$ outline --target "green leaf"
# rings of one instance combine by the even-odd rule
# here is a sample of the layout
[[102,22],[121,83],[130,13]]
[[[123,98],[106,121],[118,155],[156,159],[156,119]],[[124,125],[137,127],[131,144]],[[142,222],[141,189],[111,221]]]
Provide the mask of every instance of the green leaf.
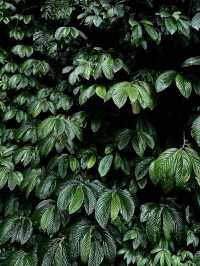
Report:
[[138,163],[137,164],[135,168],[135,176],[137,181],[139,181],[145,177],[148,173],[149,169],[149,166],[151,162],[153,159],[151,156],[150,158],[146,158],[142,160]]
[[79,162],[78,161],[74,156],[70,156],[69,159],[69,165],[72,171],[75,172],[77,171],[75,170],[77,170],[79,166]]
[[126,190],[121,190],[121,188],[118,192],[118,195],[120,199],[121,207],[120,212],[123,218],[126,222],[128,222],[132,219],[135,209],[135,205],[132,197],[130,193]]
[[7,219],[6,221],[1,224],[0,229],[0,241],[1,245],[6,243],[11,237],[13,232],[14,232],[15,219]]
[[134,136],[132,140],[132,144],[133,148],[137,154],[138,156],[142,157],[144,154],[144,152],[146,148],[146,144],[144,140],[141,136],[141,135],[138,134]]
[[200,27],[200,12],[199,12],[197,13],[196,13],[192,19],[191,24],[192,27],[198,31],[199,31]]
[[121,208],[121,204],[119,196],[118,197],[117,193],[112,193],[111,208],[111,220],[115,220],[118,216],[119,212]]
[[126,102],[128,97],[126,91],[127,91],[127,87],[129,87],[130,86],[128,82],[121,82],[119,83],[118,83],[112,86],[110,90],[113,91],[112,96],[112,98],[115,104],[118,108],[122,108],[124,106]]
[[137,101],[139,94],[138,87],[133,85],[131,87],[130,83],[129,86],[126,87],[126,92],[131,102],[131,103],[135,103]]
[[107,155],[101,159],[98,169],[98,171],[101,177],[102,177],[106,176],[109,171],[110,170],[113,159],[113,155]]
[[155,86],[156,87],[156,91],[159,92],[163,91],[171,85],[175,78],[176,72],[177,71],[170,70],[168,71],[167,71],[163,73],[157,78]]
[[157,159],[150,164],[149,171],[150,179],[156,186],[160,181],[163,187],[166,191],[171,190],[174,184],[174,180],[173,179],[175,175],[176,171],[176,159],[175,161],[176,152],[179,150],[175,148],[172,148],[168,149],[162,153],[160,155]]
[[17,55],[22,58],[26,57],[30,57],[33,53],[33,48],[31,46],[25,45],[17,45],[12,48],[12,53],[16,55]]
[[53,148],[55,144],[55,139],[54,137],[50,137],[45,139],[41,142],[39,149],[42,156],[46,156],[50,153]]
[[44,256],[42,260],[42,266],[52,265],[57,266],[61,265],[66,266],[71,266],[72,264],[70,259],[68,250],[68,246],[64,238],[56,238],[50,241],[49,242],[48,246],[45,250]]
[[182,65],[182,67],[198,66],[200,65],[200,56],[195,56],[197,57],[191,57],[184,61]]
[[56,120],[52,118],[48,118],[41,122],[38,128],[38,135],[40,139],[42,139],[48,136],[52,131],[55,125],[56,121]]
[[132,43],[136,45],[136,47],[138,47],[141,41],[143,36],[143,32],[142,28],[140,24],[136,22],[133,28],[132,29],[131,35]]
[[95,210],[95,217],[97,221],[100,225],[101,227],[105,228],[108,222],[110,215],[110,205],[112,198],[112,194],[109,190],[109,192],[106,192],[101,195],[97,202]]
[[186,147],[185,150],[190,158],[193,169],[195,176],[196,182],[197,180],[199,187],[200,185],[200,158],[197,152],[193,149],[189,147]]
[[100,98],[104,99],[106,95],[106,88],[103,86],[97,86],[96,89],[96,93]]
[[112,80],[114,76],[113,72],[114,68],[114,61],[112,57],[110,56],[105,56],[105,58],[103,60],[102,65],[102,69],[103,73],[107,79]]
[[8,178],[8,173],[9,173],[7,168],[6,167],[2,167],[0,170],[0,189],[1,189],[6,185]]
[[89,99],[95,94],[97,86],[95,85],[93,85],[89,87],[85,89],[86,88],[82,88],[81,91],[79,98],[79,104],[81,105],[85,104],[88,100]]
[[32,75],[43,76],[47,74],[49,72],[50,68],[49,64],[45,61],[43,60],[31,59],[27,59],[21,66],[21,71],[28,76]]
[[146,31],[152,40],[156,42],[159,42],[159,35],[157,31],[154,27],[154,26],[146,24],[144,24],[144,27]]
[[62,155],[59,159],[58,164],[58,171],[59,175],[63,178],[67,176],[67,173],[69,164],[68,157],[66,155]]
[[172,18],[168,17],[170,18],[165,18],[164,22],[165,24],[165,26],[168,32],[172,35],[177,31],[177,25],[175,20],[173,19],[175,18]]
[[57,209],[52,200],[45,200],[41,202],[36,207],[36,208],[34,212],[34,216],[33,216],[35,221],[39,226],[42,231],[47,232],[47,234],[52,236],[53,234],[57,233],[60,227],[61,223],[61,218],[59,210]]
[[187,182],[190,179],[192,170],[192,166],[190,157],[185,150],[180,150],[176,155],[176,159],[175,157],[176,163],[176,182],[177,186],[181,186],[183,187]]
[[25,244],[31,237],[33,231],[32,222],[29,218],[22,217],[24,218],[19,218],[18,221],[15,226],[15,229],[12,235],[11,240],[13,242],[15,241],[21,243],[21,245]]
[[96,241],[92,243],[92,246],[91,251],[89,256],[88,265],[89,266],[100,266],[104,258],[104,255],[103,250],[99,242]]
[[171,190],[175,184],[178,186],[184,187],[194,172],[197,180],[199,180],[200,174],[200,161],[199,157],[193,149],[186,147],[178,149],[174,148],[168,149],[162,153],[160,155],[156,160],[151,163],[149,170],[150,177],[153,183],[156,185],[160,182],[164,190],[167,191]]
[[96,161],[96,155],[94,154],[92,154],[88,157],[87,162],[87,168],[89,169],[93,167],[95,165]]
[[192,85],[190,81],[182,75],[181,74],[177,74],[175,79],[176,83],[176,85],[181,93],[184,97],[189,98],[192,92]]
[[74,213],[80,209],[83,203],[84,199],[84,194],[82,186],[78,186],[76,189],[74,194],[72,195],[69,206],[69,214],[73,214]]
[[14,190],[17,185],[19,186],[22,182],[23,181],[23,177],[22,173],[21,173],[17,171],[15,172],[10,172],[8,175],[8,186],[10,190]]
[[144,109],[148,107],[153,110],[155,104],[153,96],[149,84],[143,81],[136,81],[130,82],[125,81],[114,84],[109,90],[106,97],[107,100],[111,98],[111,96],[116,106],[117,105],[119,109],[120,108],[124,106],[127,100],[128,97],[131,103],[131,104],[135,106],[139,104],[138,108],[139,110],[140,106]]
[[8,259],[9,264],[7,265],[12,266],[18,266],[18,265],[22,266],[26,265],[27,266],[37,266],[38,264],[37,254],[35,253],[36,254],[27,253],[21,250],[13,252],[12,252],[9,257],[9,261]]
[[91,241],[92,235],[91,237],[91,233],[89,230],[84,236],[80,243],[80,254],[81,260],[83,263],[87,263],[87,261],[88,261],[91,250],[92,243]]
[[200,145],[200,117],[198,117],[193,121],[192,126],[191,134],[194,139],[198,145],[199,147]]
[[57,205],[60,210],[66,210],[68,207],[70,200],[72,196],[73,188],[75,185],[76,184],[71,184],[67,186],[66,185],[66,189],[65,187],[64,189],[60,191],[57,202]]
[[186,19],[179,19],[177,22],[178,30],[179,32],[188,38],[190,35],[190,21]]
[[70,33],[70,27],[60,27],[56,30],[55,35],[55,39],[57,40],[61,40],[63,38],[69,37],[68,36]]

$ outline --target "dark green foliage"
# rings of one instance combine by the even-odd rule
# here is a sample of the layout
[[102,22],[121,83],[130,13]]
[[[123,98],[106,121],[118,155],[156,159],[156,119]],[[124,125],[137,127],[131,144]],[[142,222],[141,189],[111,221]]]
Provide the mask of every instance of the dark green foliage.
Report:
[[0,266],[73,266],[84,265],[93,266],[124,265],[147,266],[200,266],[200,106],[199,102],[200,90],[200,0],[101,0],[97,1],[85,0],[0,0],[0,186]]

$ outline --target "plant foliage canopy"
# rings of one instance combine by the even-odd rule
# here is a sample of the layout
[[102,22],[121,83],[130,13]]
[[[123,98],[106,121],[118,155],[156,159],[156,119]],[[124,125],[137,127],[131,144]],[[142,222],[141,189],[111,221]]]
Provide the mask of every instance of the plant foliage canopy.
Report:
[[51,0],[0,0],[0,266],[77,266],[81,265],[96,266],[196,266],[200,265],[200,82],[200,0],[194,0]]

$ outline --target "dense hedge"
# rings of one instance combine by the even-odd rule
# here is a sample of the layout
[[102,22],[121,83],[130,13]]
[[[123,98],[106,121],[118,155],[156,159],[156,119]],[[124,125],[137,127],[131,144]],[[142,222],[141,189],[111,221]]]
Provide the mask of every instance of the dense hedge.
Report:
[[191,266],[200,265],[200,98],[200,0],[101,0],[97,1],[83,0],[12,0],[0,1],[0,190],[0,265],[13,266],[70,266],[83,265],[96,266],[100,265],[173,266]]

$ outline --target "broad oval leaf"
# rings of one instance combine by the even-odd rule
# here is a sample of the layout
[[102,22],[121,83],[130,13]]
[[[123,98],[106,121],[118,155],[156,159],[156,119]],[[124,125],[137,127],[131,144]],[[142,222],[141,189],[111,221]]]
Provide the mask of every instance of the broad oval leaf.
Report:
[[76,189],[74,194],[72,195],[69,206],[69,214],[73,214],[74,213],[80,209],[83,203],[84,199],[84,192],[82,186],[78,186]]
[[101,159],[98,169],[98,171],[101,177],[102,177],[106,176],[109,171],[110,170],[113,159],[113,155],[107,155]]

